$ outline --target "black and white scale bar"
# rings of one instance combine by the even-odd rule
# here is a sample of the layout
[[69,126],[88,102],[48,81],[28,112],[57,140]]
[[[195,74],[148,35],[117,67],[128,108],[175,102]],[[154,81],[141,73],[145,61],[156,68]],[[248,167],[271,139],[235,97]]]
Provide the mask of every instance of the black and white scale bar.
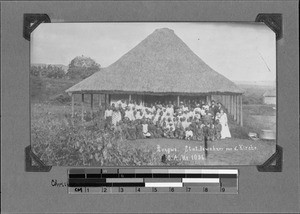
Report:
[[119,192],[129,192],[134,190],[134,192],[159,192],[198,192],[203,190],[205,192],[227,192],[238,193],[238,169],[161,169],[163,168],[155,169],[148,168],[144,169],[140,168],[134,169],[125,168],[121,169],[112,168],[104,169],[95,168],[79,169],[77,168],[68,170],[68,184],[70,193],[74,193],[86,192],[82,189],[87,187],[86,191],[91,190],[97,193],[106,193],[107,191],[112,193]]
[[68,174],[70,178],[237,178],[238,172],[237,170],[231,170],[201,169],[129,169],[126,171],[128,169],[70,169]]

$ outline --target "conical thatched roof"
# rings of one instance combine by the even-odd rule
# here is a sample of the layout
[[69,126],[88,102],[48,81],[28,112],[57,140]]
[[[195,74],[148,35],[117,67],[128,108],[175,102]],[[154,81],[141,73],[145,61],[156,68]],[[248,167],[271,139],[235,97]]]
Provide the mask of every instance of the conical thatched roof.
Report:
[[211,68],[196,55],[192,51],[179,37],[175,35],[174,31],[166,28],[156,30],[131,50],[114,63],[80,82],[67,90],[68,93],[94,93],[99,92],[116,93],[165,94],[183,94],[216,93],[243,93],[234,83],[218,73]]

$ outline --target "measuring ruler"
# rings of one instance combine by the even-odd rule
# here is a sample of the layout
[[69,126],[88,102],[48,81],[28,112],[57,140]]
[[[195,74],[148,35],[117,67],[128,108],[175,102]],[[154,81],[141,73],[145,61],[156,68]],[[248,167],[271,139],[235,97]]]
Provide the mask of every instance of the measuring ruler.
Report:
[[238,194],[238,169],[161,169],[163,168],[155,169],[140,168],[136,169],[124,168],[119,169],[113,168],[91,168],[81,169],[76,168],[68,170],[68,194],[101,194],[118,193],[122,194],[127,193],[181,193],[188,192],[199,193]]

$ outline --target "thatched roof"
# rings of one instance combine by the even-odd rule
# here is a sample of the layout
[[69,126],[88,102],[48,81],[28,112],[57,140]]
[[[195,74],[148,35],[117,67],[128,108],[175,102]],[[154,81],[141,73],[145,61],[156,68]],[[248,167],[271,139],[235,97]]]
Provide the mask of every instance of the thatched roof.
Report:
[[96,93],[105,92],[109,93],[156,94],[172,94],[227,93],[243,93],[234,83],[212,69],[191,50],[171,29],[164,28],[156,30],[145,39],[115,62],[106,68],[104,68],[65,91],[71,93]]

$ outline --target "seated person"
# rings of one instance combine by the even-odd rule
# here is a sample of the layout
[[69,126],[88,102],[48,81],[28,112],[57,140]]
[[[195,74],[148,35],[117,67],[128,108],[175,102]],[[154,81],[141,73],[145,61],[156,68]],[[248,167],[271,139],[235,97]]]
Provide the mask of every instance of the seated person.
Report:
[[203,131],[204,141],[205,139],[208,140],[209,138],[209,126],[208,122],[207,123],[205,120],[204,125],[202,129]]
[[138,120],[136,120],[136,126],[135,124],[136,128],[136,133],[137,139],[144,139],[145,137],[143,134],[143,130],[142,121]]
[[205,116],[204,114],[202,118],[204,122],[204,125],[206,123],[210,124],[212,120],[212,116],[208,111],[207,109],[205,112]]
[[178,129],[177,127],[175,131],[176,135],[175,134],[176,138],[180,139],[184,139],[185,137],[185,131],[183,127],[181,126],[183,125],[179,126]]
[[133,109],[132,109],[128,106],[127,108],[126,106],[125,115],[124,117],[127,117],[130,121],[134,121],[135,119],[135,118],[134,114]]
[[198,125],[197,123],[197,127],[195,135],[196,135],[196,140],[201,141],[202,142],[204,138],[203,134],[202,123],[201,121]]
[[142,111],[143,110],[139,109],[137,110],[136,111],[136,112],[135,116],[136,120],[141,120],[143,117]]
[[145,114],[146,115],[144,115],[146,119],[152,119],[153,115],[148,109],[146,109]]
[[194,117],[194,113],[193,110],[189,110],[187,113],[187,118],[193,118]]
[[157,137],[156,132],[156,128],[152,121],[151,120],[147,120],[148,126],[148,130],[151,135],[150,137],[152,138],[156,138]]
[[211,121],[209,125],[209,135],[208,140],[214,141],[215,139],[215,131],[213,121]]
[[160,123],[158,120],[156,123],[156,132],[158,137],[163,137],[163,131],[161,125],[160,127]]
[[195,108],[194,109],[194,114],[198,113],[196,112],[200,113],[201,110],[200,105],[201,104],[197,104]]
[[154,112],[154,116],[155,115],[153,119],[153,122],[155,125],[157,121],[158,123],[160,116],[160,114],[158,112]]
[[152,110],[150,110],[153,114],[156,110],[155,104],[154,106],[151,102],[150,109]]
[[129,138],[128,139],[132,140],[136,139],[136,129],[132,121],[129,120],[128,124],[128,128]]
[[196,140],[196,135],[197,125],[195,121],[193,119],[189,127],[192,132],[193,132],[193,136],[191,140]]
[[131,110],[133,107],[135,107],[134,101],[132,100],[130,100],[128,106]]
[[198,111],[194,114],[194,118],[199,119],[201,119],[200,111],[199,113]]
[[162,125],[163,135],[164,137],[168,137],[169,125],[168,127],[167,121],[163,121]]
[[207,102],[203,105],[202,104],[202,108],[206,111],[207,110],[209,110],[209,106]]
[[168,134],[169,138],[175,138],[174,131],[176,131],[172,128],[174,127],[169,125],[170,129],[169,127],[169,133]]
[[185,139],[187,140],[191,140],[193,136],[193,131],[189,128],[191,127],[187,127],[185,133]]
[[143,120],[142,125],[143,129],[143,133],[144,137],[149,138],[151,135],[148,130],[148,123],[147,125],[146,120]]
[[169,103],[166,109],[166,112],[170,114],[168,115],[173,115],[174,113],[174,109],[171,103]]
[[189,126],[187,122],[185,117],[182,117],[181,120],[182,127],[183,127],[185,131],[188,126]]

